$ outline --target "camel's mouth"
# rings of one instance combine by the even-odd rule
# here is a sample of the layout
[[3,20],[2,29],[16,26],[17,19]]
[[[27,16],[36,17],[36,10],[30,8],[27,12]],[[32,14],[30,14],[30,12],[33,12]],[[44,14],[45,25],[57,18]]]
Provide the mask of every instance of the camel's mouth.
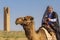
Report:
[[18,25],[18,23],[14,23],[17,25]]
[[17,21],[15,21],[15,24],[18,25]]

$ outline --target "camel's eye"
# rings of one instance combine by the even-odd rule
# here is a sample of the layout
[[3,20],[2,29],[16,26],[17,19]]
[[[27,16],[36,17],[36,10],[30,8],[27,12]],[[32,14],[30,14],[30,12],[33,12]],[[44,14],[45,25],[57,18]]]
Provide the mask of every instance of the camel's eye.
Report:
[[26,21],[25,17],[24,20]]
[[33,20],[34,18],[33,17],[29,20]]

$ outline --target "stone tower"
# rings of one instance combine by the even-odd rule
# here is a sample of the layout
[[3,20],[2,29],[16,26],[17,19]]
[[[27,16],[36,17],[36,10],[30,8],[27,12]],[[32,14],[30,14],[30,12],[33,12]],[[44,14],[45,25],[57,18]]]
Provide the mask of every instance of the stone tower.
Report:
[[10,9],[8,7],[4,7],[4,31],[5,31],[9,32],[10,30]]

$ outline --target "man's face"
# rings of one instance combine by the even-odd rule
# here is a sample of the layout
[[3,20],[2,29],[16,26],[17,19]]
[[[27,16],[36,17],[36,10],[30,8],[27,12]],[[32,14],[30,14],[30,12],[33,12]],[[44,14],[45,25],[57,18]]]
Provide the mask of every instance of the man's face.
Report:
[[49,7],[48,10],[49,13],[52,13],[53,12],[53,8],[51,7]]

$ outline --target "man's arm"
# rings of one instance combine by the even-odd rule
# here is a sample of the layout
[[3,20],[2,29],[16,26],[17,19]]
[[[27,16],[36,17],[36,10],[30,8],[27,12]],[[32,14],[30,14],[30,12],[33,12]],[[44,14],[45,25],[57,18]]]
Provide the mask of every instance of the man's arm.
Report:
[[48,18],[49,21],[53,22],[57,22],[58,16],[56,12],[53,12],[53,14],[54,18],[52,19]]

